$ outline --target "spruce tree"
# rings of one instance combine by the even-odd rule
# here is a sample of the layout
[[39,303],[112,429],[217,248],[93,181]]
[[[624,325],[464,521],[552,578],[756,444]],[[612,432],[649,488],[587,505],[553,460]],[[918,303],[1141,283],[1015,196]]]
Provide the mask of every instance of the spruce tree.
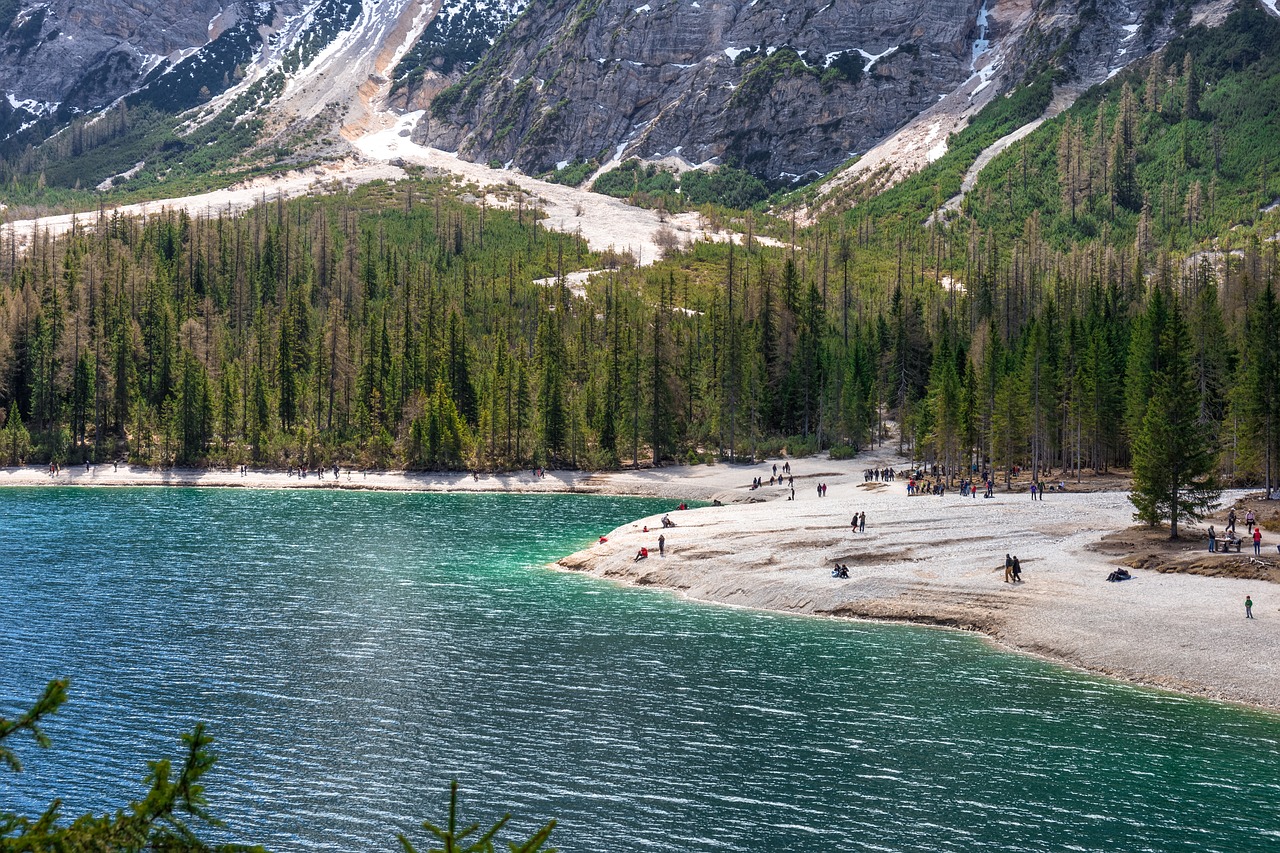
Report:
[[1214,474],[1214,454],[1209,434],[1199,417],[1198,394],[1189,359],[1189,337],[1177,303],[1170,305],[1168,320],[1157,342],[1157,365],[1150,376],[1150,397],[1133,444],[1133,486],[1130,498],[1136,509],[1134,518],[1152,526],[1168,520],[1171,540],[1178,538],[1179,523],[1184,520],[1198,521],[1215,506],[1220,493]]
[[541,415],[540,434],[542,448],[553,458],[559,457],[565,448],[567,433],[567,415],[564,398],[565,356],[558,318],[551,313],[543,317],[538,333],[538,352],[540,372],[538,395],[538,409]]
[[1263,288],[1250,307],[1246,317],[1244,358],[1240,369],[1241,391],[1239,410],[1245,425],[1246,435],[1261,451],[1268,498],[1272,497],[1277,462],[1280,458],[1280,305],[1271,286]]

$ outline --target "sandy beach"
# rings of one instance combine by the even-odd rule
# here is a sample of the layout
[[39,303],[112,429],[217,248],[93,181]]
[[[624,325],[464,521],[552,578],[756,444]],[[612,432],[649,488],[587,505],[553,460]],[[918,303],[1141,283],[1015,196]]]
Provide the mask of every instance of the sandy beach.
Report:
[[[1104,536],[1132,526],[1132,508],[1123,491],[1053,493],[1034,503],[1025,491],[998,491],[993,499],[906,495],[906,482],[866,484],[864,469],[904,463],[887,449],[840,462],[821,457],[791,460],[796,500],[784,485],[749,490],[752,477],[769,478],[773,464],[696,466],[602,473],[549,471],[539,479],[530,471],[499,476],[452,473],[349,472],[302,480],[283,472],[182,470],[158,471],[122,466],[69,467],[54,478],[40,468],[0,469],[0,486],[71,485],[98,486],[182,485],[257,488],[336,488],[408,491],[571,492],[670,497],[676,527],[662,531],[657,515],[600,534],[608,540],[560,560],[559,567],[619,582],[666,589],[689,599],[799,614],[905,621],[978,631],[1000,646],[1115,678],[1199,696],[1280,710],[1280,586],[1264,581],[1135,570],[1131,581],[1109,584],[1104,578],[1118,564],[1116,555],[1097,547]],[[1023,566],[1024,584],[1003,583],[1004,553],[1017,554]],[[1261,563],[1276,565],[1280,531],[1265,531]],[[674,512],[681,500],[721,501],[724,505]],[[849,522],[854,512],[866,512],[866,531],[853,534]],[[836,561],[851,567],[848,581],[830,577]],[[1206,548],[1193,529],[1184,547],[1190,551]],[[1253,596],[1255,620],[1244,619],[1245,595]],[[648,560],[633,561],[641,546],[651,550]],[[658,533],[665,533],[665,555],[658,555]],[[820,482],[829,486],[826,498],[816,494]],[[1223,505],[1244,494],[1227,493]]]

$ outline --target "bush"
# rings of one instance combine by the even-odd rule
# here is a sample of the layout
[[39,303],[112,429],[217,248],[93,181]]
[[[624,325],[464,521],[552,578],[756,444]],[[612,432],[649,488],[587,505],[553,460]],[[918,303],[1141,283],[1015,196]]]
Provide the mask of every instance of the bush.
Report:
[[545,179],[550,182],[575,187],[579,186],[597,169],[597,164],[593,161],[584,161],[577,163],[572,163],[545,175]]
[[769,195],[767,187],[755,176],[741,169],[725,166],[713,171],[693,170],[684,174],[680,181],[681,192],[686,202],[691,205],[715,204],[740,210],[744,210],[766,200]]

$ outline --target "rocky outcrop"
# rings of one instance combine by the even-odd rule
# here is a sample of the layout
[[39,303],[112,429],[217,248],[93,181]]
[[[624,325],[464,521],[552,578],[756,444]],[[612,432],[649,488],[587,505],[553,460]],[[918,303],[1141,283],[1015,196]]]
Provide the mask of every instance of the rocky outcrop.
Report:
[[1197,4],[1184,0],[877,0],[549,0],[533,4],[463,81],[438,95],[416,138],[476,160],[509,162],[528,172],[542,172],[566,161],[678,157],[690,164],[731,161],[775,182],[823,173],[889,136],[948,97],[946,121],[930,122],[918,166],[945,151],[947,137],[993,97],[1050,62],[1070,81],[1091,84],[1158,47],[1213,7],[1230,5],[1230,0]]
[[394,71],[390,105],[402,111],[420,110],[430,103],[440,91],[457,82],[466,71],[478,62],[527,5],[527,0],[487,0],[481,3],[470,0],[446,0],[421,34],[417,41],[401,60]]
[[851,0],[656,0],[549,0],[531,5],[475,69],[434,101],[430,120],[420,124],[419,137],[474,159],[512,161],[526,171],[539,172],[562,162],[596,158],[602,162],[625,154],[653,158],[676,156],[688,162],[733,161],[773,180],[824,172],[889,133],[972,75],[973,46],[981,0],[874,0],[868,3]]
[[141,3],[128,0],[23,0],[11,23],[0,32],[0,82],[11,101],[28,104],[34,111],[63,105],[84,110],[105,104],[135,87],[149,71],[181,53],[206,44],[216,33],[225,7],[234,4],[220,0],[166,0],[162,3]]

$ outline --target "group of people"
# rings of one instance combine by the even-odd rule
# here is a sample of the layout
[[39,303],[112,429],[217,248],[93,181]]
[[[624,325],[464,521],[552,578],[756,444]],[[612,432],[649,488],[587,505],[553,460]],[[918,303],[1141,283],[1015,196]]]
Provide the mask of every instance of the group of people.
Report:
[[[310,473],[314,473],[318,479],[323,480],[326,468],[323,466],[319,466],[314,469],[310,469],[305,466],[300,466],[295,470],[299,479],[306,479]],[[334,480],[340,479],[340,466],[336,463],[332,465],[332,475]],[[287,472],[290,476],[295,472],[291,467]],[[241,475],[244,476],[243,470]]]
[[832,570],[832,578],[847,579],[849,578],[849,567],[846,565],[837,563]]
[[[1224,553],[1229,552],[1234,546],[1237,553],[1241,550],[1242,539],[1236,535],[1236,525],[1238,518],[1235,508],[1231,508],[1228,512],[1221,549]],[[1257,521],[1254,511],[1250,509],[1246,511],[1245,521],[1253,543],[1254,556],[1260,556],[1262,535],[1261,526]],[[1214,526],[1210,525],[1208,529],[1209,552],[1213,553],[1218,551],[1218,538]]]
[[851,522],[851,528],[853,532],[865,532],[865,511],[853,514]]
[[896,480],[896,469],[889,467],[883,469],[877,468],[864,470],[864,482],[888,482]]
[[1006,552],[1004,582],[1009,583],[1021,583],[1021,565],[1017,556],[1011,556]]
[[828,486],[824,483],[819,483],[817,486],[817,495],[821,498],[826,496]]
[[[765,485],[762,477],[754,477],[750,486],[751,491],[761,488]],[[768,485],[782,485],[784,481],[784,477],[780,475],[772,475],[768,481]],[[787,474],[786,478],[788,485],[793,485],[793,477]]]
[[[649,549],[646,547],[640,547],[632,562],[639,562],[649,557]],[[671,519],[669,514],[665,514],[661,519],[661,525],[663,529],[674,528],[678,525]],[[665,534],[659,534],[657,541],[658,552],[660,556],[665,556]],[[686,510],[688,504],[682,501],[676,508],[677,511]],[[601,536],[599,540],[602,544],[608,541],[605,536]],[[646,524],[642,529],[642,533],[648,533],[649,529]]]
[[928,494],[941,497],[945,495],[946,491],[946,485],[944,480],[940,479],[935,482],[931,480],[918,480],[913,477],[908,481],[907,490],[907,496],[925,495]]
[[[976,493],[978,489],[977,479],[972,478],[961,480],[959,488],[959,493],[962,498],[967,495],[976,500]],[[994,482],[988,478],[983,482],[984,494],[984,498],[989,498],[993,497]]]
[[[1043,496],[1046,491],[1053,490],[1059,490],[1052,486],[1046,486],[1043,482],[1037,481],[1033,481],[1029,487],[1030,494],[1033,501],[1038,500],[1043,500]],[[1061,490],[1065,492],[1065,481],[1061,486]]]

